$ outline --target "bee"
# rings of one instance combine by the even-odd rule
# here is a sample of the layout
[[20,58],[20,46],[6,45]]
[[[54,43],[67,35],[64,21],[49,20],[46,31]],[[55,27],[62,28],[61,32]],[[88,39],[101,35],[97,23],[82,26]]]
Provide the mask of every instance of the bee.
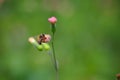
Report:
[[37,36],[37,41],[39,44],[44,43],[46,38],[45,35],[46,34],[41,34]]
[[50,35],[46,34],[41,34],[37,37],[37,41],[40,45],[42,43],[46,43],[50,41],[51,37]]

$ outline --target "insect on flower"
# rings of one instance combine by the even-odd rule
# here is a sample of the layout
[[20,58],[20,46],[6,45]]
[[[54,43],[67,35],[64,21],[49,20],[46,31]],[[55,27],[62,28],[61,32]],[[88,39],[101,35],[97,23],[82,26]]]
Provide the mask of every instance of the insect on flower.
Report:
[[38,34],[37,41],[39,44],[44,43],[46,43],[50,41],[51,40],[51,36],[48,34],[40,34],[39,36]]

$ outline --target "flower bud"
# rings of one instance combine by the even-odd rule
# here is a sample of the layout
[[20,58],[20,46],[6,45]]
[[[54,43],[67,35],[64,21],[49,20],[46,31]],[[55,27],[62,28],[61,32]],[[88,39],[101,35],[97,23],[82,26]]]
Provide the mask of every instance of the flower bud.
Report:
[[36,47],[39,51],[42,51],[43,49],[43,47],[44,46],[40,45]]
[[42,43],[43,46],[46,51],[50,50],[50,48],[49,44],[45,43]]
[[52,18],[48,18],[48,20],[51,24],[55,24],[57,21],[56,17],[50,17]]
[[43,50],[43,46],[39,44],[38,43],[33,37],[30,37],[28,40],[31,44],[35,46],[39,51],[42,51]]

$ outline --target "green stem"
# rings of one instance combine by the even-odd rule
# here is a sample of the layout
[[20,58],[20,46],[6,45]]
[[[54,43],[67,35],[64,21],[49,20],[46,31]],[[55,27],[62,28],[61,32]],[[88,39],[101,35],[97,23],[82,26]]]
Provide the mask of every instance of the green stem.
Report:
[[53,38],[52,43],[52,47],[53,57],[54,65],[56,73],[56,80],[60,80],[58,78],[58,68],[57,61],[55,53],[54,44],[54,31],[52,37]]

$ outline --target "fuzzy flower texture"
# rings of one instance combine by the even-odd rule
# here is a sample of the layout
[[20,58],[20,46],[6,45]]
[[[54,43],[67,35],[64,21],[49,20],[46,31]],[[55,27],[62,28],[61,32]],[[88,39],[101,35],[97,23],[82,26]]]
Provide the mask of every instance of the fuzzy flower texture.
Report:
[[45,34],[45,40],[46,44],[48,42],[50,42],[51,38],[52,37],[48,34]]
[[55,24],[57,21],[56,17],[52,16],[54,17],[48,18],[48,20],[51,24]]

